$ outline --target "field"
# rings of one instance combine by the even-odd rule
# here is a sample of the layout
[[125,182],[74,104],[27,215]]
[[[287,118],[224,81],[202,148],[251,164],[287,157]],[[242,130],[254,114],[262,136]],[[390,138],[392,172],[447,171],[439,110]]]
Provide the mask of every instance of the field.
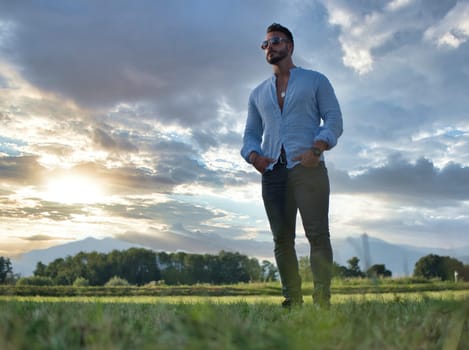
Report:
[[[90,296],[23,296],[12,293],[0,297],[0,349],[222,349],[446,349],[469,349],[469,292],[467,288],[422,291],[420,287],[409,284],[406,292],[390,292],[385,290],[362,293],[350,288],[354,293],[346,293],[346,288],[334,294],[330,310],[317,309],[305,295],[305,306],[288,311],[279,307],[281,299],[276,293],[278,286],[272,285],[248,287],[241,285],[239,289],[248,291],[252,289],[253,293],[219,293],[217,297],[203,292],[204,287],[197,287],[192,295]],[[228,291],[236,287],[226,287]]]

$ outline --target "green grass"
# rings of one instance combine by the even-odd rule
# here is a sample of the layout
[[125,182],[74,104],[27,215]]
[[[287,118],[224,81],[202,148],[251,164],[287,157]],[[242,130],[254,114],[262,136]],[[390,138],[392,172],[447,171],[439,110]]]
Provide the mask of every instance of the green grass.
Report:
[[158,296],[100,297],[82,296],[64,297],[0,296],[0,349],[212,349],[397,349],[469,349],[469,294],[467,290],[439,292],[334,295],[331,310],[317,310],[307,297],[304,307],[287,311],[279,308],[280,296],[257,295],[237,296]]
[[[279,296],[281,288],[279,282],[271,282],[267,283],[243,283],[231,285],[210,285],[206,284],[188,285],[169,285],[105,287],[101,286],[89,287],[61,286],[26,286],[0,285],[0,295],[29,296],[33,295],[50,296],[169,296],[193,296],[197,295],[208,296],[226,296],[264,295]],[[444,291],[449,290],[469,290],[469,282],[460,282],[456,283],[447,281],[415,279],[407,278],[385,279],[356,279],[334,280],[332,284],[332,294],[392,293],[413,292]],[[305,282],[303,286],[303,294],[307,295],[312,293],[312,282]]]
[[[32,302],[39,303],[51,302],[84,303],[99,303],[152,304],[159,303],[176,304],[181,303],[185,304],[204,303],[234,303],[243,302],[251,304],[254,303],[265,303],[280,304],[282,298],[278,295],[236,295],[221,295],[217,296],[197,295],[193,295],[187,296],[183,295],[141,296],[48,296],[0,296],[0,301]],[[332,303],[337,304],[352,302],[374,301],[393,302],[398,302],[402,300],[413,301],[419,301],[430,299],[458,300],[460,301],[469,299],[469,290],[446,290],[448,291],[406,292],[365,293],[337,294],[332,294]],[[305,296],[305,304],[312,303],[312,298]]]

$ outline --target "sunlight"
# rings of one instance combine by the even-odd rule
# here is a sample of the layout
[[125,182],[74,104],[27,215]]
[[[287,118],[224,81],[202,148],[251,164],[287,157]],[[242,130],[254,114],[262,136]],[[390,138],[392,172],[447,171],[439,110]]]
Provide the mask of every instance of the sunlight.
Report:
[[45,200],[67,204],[78,203],[83,203],[87,204],[96,203],[102,201],[104,197],[104,193],[101,185],[96,181],[90,178],[79,175],[74,175],[52,179],[51,179],[47,185],[46,191],[44,195]]

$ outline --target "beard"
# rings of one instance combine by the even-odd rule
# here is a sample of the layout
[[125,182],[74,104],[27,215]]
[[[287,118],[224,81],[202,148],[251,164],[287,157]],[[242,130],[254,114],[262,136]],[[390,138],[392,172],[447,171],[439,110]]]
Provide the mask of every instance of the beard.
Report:
[[[288,48],[285,48],[285,49],[278,51],[270,51],[266,56],[266,60],[267,60],[269,64],[276,64],[288,56]],[[272,52],[275,54],[271,56],[270,53]]]

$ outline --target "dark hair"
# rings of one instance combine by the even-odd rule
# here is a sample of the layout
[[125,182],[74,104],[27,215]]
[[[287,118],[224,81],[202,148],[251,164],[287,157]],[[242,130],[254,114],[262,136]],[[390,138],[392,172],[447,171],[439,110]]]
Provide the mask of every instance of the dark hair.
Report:
[[268,27],[266,32],[268,33],[276,31],[276,32],[280,32],[284,33],[287,37],[292,43],[294,45],[293,35],[289,29],[277,23],[273,23]]

